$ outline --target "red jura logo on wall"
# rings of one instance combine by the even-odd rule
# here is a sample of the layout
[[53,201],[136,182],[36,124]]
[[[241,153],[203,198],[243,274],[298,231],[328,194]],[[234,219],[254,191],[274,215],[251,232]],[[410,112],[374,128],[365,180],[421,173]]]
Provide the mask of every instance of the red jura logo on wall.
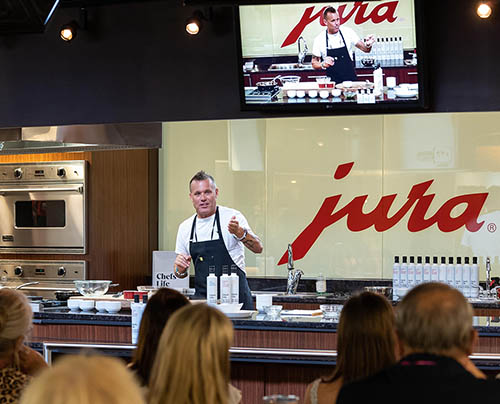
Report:
[[[432,179],[412,186],[408,194],[407,200],[393,216],[388,217],[389,210],[398,194],[392,194],[383,196],[375,208],[371,212],[363,213],[363,207],[369,195],[361,195],[354,198],[343,207],[335,211],[342,195],[337,195],[326,198],[312,221],[300,234],[292,244],[295,260],[303,258],[318,238],[324,229],[330,226],[346,216],[348,230],[355,232],[362,231],[373,226],[377,232],[384,232],[396,225],[413,208],[408,220],[407,228],[411,232],[418,232],[426,229],[436,224],[441,232],[452,232],[464,226],[471,232],[476,232],[483,226],[484,221],[478,223],[478,218],[489,193],[478,193],[455,196],[444,203],[433,216],[426,218],[428,210],[436,194],[425,194],[435,180]],[[338,165],[333,179],[339,180],[346,177],[352,169],[354,162]],[[461,204],[466,204],[464,211],[458,216],[452,217],[452,210]],[[277,264],[281,265],[287,262],[287,251]]]
[[[340,5],[337,9],[340,17],[340,23],[342,24],[346,22],[354,16],[354,24],[359,25],[371,20],[375,25],[385,21],[392,23],[397,19],[395,12],[399,1],[391,1],[378,3],[371,11],[367,13],[367,9],[369,2],[358,1],[353,4],[351,11],[346,10],[347,4]],[[314,13],[314,5],[305,9],[303,15],[298,23],[289,34],[281,46],[282,48],[295,43],[302,33],[306,26],[316,20],[323,26],[325,26],[322,16],[326,7],[321,8],[318,12]]]

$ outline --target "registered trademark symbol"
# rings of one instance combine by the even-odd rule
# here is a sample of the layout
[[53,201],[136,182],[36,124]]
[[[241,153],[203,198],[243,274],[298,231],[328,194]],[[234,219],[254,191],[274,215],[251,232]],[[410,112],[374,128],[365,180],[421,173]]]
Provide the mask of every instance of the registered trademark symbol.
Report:
[[489,223],[487,227],[487,229],[490,233],[494,233],[496,231],[497,227],[495,223]]

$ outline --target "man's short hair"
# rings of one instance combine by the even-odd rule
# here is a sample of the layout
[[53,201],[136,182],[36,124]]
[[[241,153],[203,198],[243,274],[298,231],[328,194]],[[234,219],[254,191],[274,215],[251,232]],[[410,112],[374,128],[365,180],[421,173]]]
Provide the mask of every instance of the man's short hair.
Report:
[[337,11],[334,7],[330,6],[328,6],[323,12],[323,19],[326,19],[327,13],[332,13],[336,14],[337,12]]
[[189,190],[191,193],[191,183],[194,181],[200,181],[209,180],[211,183],[214,189],[216,189],[217,188],[214,177],[202,170],[201,170],[195,174],[191,179],[189,183]]
[[473,311],[471,306],[460,291],[442,283],[424,283],[411,290],[397,307],[396,314],[396,328],[399,338],[411,349],[418,352],[440,354],[456,347],[467,354],[470,347],[472,335],[472,321]]

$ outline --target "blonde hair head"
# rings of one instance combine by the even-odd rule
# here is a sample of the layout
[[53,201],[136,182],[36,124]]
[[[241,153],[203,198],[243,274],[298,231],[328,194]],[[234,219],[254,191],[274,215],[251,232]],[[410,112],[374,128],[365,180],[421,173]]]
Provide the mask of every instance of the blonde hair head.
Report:
[[171,317],[164,330],[161,337],[150,381],[149,404],[226,404],[228,400],[228,385],[230,377],[229,351],[233,338],[233,327],[231,322],[221,311],[203,304],[187,305],[179,310]]
[[414,288],[405,296],[397,308],[396,315],[396,330],[401,341],[413,351],[437,354],[441,354],[452,349],[458,349],[468,355],[474,335],[472,324],[473,311],[471,306],[460,291],[442,283],[425,283]]
[[146,404],[137,382],[131,373],[120,360],[111,357],[97,356],[66,356],[57,361],[53,367],[46,370],[38,376],[28,385],[21,398],[20,404],[37,404],[41,403],[60,404]]
[[25,336],[31,326],[32,320],[32,311],[27,299],[22,292],[6,288],[0,289],[0,356],[10,354],[14,347],[16,340],[20,337]]

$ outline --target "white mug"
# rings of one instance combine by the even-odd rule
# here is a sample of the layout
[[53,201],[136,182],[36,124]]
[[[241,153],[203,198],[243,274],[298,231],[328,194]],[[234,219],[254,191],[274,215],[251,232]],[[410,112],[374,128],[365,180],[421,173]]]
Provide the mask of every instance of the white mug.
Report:
[[394,88],[396,85],[396,77],[386,77],[386,83],[388,88]]

